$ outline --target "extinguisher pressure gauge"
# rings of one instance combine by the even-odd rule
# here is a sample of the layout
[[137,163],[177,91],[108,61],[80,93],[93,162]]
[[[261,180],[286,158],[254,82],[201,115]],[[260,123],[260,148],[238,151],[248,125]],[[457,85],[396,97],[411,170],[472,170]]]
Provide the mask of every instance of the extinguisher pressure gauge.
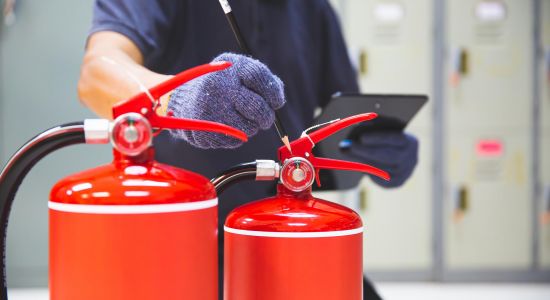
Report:
[[125,155],[134,156],[138,155],[151,146],[153,135],[152,128],[148,120],[138,113],[128,113],[120,116],[114,120],[111,132],[111,142],[114,148]]
[[307,159],[300,157],[293,157],[286,160],[283,165],[280,177],[280,179],[283,185],[290,190],[296,192],[304,191],[312,185],[315,178],[315,170],[313,166]]

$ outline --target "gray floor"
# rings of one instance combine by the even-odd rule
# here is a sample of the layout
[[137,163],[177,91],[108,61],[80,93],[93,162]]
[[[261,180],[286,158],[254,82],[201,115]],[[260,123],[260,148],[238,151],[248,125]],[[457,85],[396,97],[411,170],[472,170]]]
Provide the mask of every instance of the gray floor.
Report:
[[525,300],[546,300],[550,299],[550,284],[485,284],[452,284],[430,283],[378,283],[377,288],[384,299],[394,300],[409,299],[438,300],[442,299],[449,300],[478,300],[493,300],[491,299],[506,300],[518,299]]
[[[384,299],[395,300],[411,300],[415,299],[432,300],[439,300],[443,299],[448,300],[474,300],[478,299],[489,300],[495,299],[502,300],[510,300],[514,299],[529,300],[546,300],[550,299],[550,284],[545,285],[525,284],[448,284],[426,283],[380,283],[376,286]],[[10,289],[9,294],[10,300],[48,300],[48,294],[46,289]]]

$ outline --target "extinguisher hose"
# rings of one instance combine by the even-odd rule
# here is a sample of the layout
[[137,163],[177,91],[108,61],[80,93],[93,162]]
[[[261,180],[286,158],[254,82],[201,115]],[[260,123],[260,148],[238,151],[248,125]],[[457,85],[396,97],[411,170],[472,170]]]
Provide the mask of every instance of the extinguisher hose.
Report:
[[234,184],[242,181],[249,180],[255,180],[257,172],[257,162],[257,161],[239,164],[228,169],[212,179],[211,181],[214,186],[216,190],[217,194],[221,194],[225,189]]
[[21,183],[27,174],[37,162],[50,153],[58,149],[71,145],[85,143],[84,122],[76,122],[61,125],[47,130],[36,136],[30,140],[17,151],[9,160],[0,173],[0,220],[3,227],[0,231],[0,237],[2,256],[1,274],[2,278],[2,290],[0,294],[0,300],[8,299],[7,291],[6,268],[6,245],[7,229],[11,207],[17,191]]

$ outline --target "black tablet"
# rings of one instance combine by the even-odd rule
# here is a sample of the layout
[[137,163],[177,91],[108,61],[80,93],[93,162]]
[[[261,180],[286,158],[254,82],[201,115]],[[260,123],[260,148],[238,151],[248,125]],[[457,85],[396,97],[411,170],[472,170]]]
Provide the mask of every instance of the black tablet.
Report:
[[380,115],[377,119],[367,122],[360,126],[380,130],[403,130],[411,120],[427,101],[427,96],[423,95],[379,94],[345,94],[339,93],[334,95],[328,104],[323,110],[321,114],[316,118],[315,123],[317,124],[329,121],[338,118],[344,118],[352,115],[369,112],[375,112]]
[[[374,112],[378,113],[379,117],[374,120],[362,123],[345,129],[338,132],[315,147],[316,151],[316,155],[343,160],[358,161],[346,154],[345,148],[347,144],[341,141],[352,140],[358,135],[366,131],[385,131],[404,130],[409,123],[427,101],[428,97],[424,95],[384,94],[344,94],[340,93],[334,95],[328,104],[322,111],[320,115],[315,119],[314,124],[321,124],[339,118],[343,118],[361,113]],[[356,187],[363,175],[355,172],[321,172],[321,183],[324,184],[326,189],[348,189]]]

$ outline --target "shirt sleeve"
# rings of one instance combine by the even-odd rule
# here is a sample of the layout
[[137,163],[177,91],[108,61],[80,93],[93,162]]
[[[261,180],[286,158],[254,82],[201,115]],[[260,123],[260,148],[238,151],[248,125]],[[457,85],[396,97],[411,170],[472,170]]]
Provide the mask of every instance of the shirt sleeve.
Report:
[[96,32],[105,31],[113,31],[124,35],[134,42],[140,50],[146,63],[153,56],[164,48],[170,35],[171,26],[179,10],[181,1],[177,0],[96,0],[94,4],[92,26],[89,36]]
[[322,56],[324,65],[323,76],[321,107],[326,105],[334,93],[339,92],[358,93],[359,89],[356,72],[351,63],[344,38],[342,34],[338,18],[330,4],[326,0],[322,0],[323,4],[322,15],[323,21],[322,26],[323,34]]

